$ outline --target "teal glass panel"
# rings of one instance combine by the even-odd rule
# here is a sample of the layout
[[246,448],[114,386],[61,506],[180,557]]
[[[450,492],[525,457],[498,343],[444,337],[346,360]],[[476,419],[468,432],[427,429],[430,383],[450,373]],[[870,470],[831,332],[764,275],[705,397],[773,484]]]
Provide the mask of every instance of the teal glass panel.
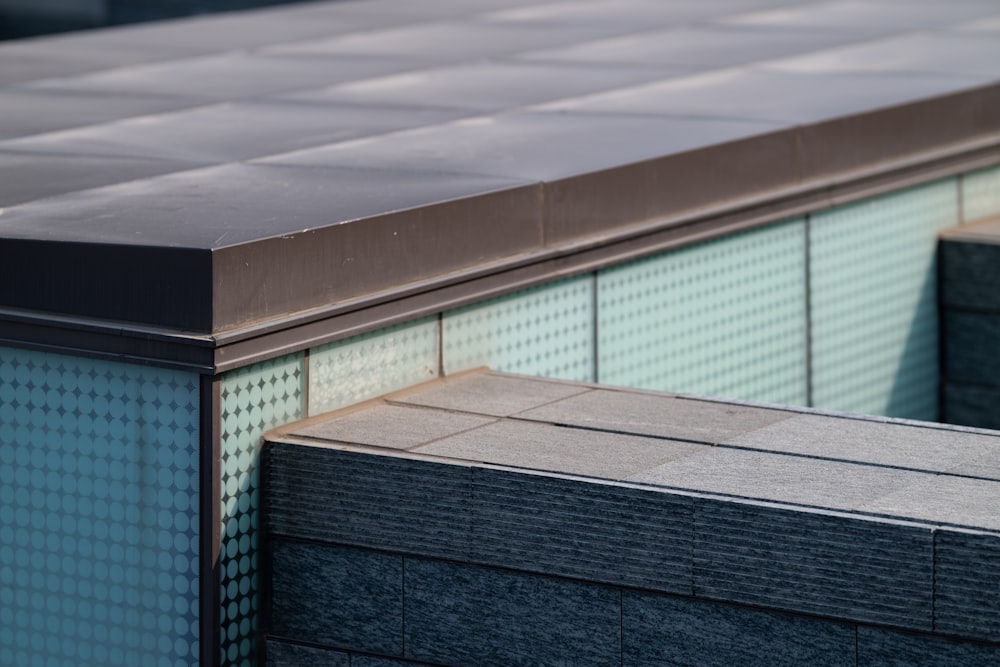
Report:
[[938,414],[938,334],[935,270],[936,238],[939,231],[957,224],[957,180],[948,179],[814,214],[810,222],[810,258],[813,403],[818,407],[853,412],[936,421]]
[[1000,165],[966,174],[962,178],[962,202],[963,222],[972,222],[993,216],[1000,215]]
[[253,665],[259,606],[258,558],[257,554],[260,502],[259,457],[263,434],[269,429],[304,418],[303,354],[296,354],[257,364],[224,374],[221,383],[221,520],[220,584],[221,662],[225,665]]
[[309,415],[330,411],[433,379],[438,376],[439,341],[438,336],[438,319],[434,317],[384,329],[312,349],[309,358]]
[[0,347],[0,665],[196,665],[199,652],[198,626],[199,380],[193,373]]
[[445,313],[441,324],[444,373],[452,373],[483,366],[499,371],[579,381],[594,381],[593,362],[593,276],[587,275],[550,283]]
[[804,404],[807,399],[805,266],[805,229],[803,220],[792,220],[694,245],[598,272],[598,380],[607,384],[777,403]]

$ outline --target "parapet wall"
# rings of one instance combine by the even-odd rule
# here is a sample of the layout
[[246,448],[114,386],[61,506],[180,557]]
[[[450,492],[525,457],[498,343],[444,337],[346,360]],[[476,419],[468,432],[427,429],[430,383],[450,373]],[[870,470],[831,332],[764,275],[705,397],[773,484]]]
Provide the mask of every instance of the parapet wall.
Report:
[[990,573],[1000,558],[1000,524],[988,507],[1000,488],[996,464],[1000,441],[995,434],[909,422],[869,420],[476,373],[445,380],[270,434],[265,462],[265,572],[270,661],[281,665],[298,651],[335,650],[444,665],[485,664],[886,664],[887,659],[933,660],[935,664],[985,664],[1000,657],[999,597]]

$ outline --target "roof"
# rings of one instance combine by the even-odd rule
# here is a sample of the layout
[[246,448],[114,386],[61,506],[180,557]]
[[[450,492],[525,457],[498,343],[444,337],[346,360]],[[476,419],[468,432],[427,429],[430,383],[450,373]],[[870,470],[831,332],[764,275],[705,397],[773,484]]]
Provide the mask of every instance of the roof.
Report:
[[39,325],[159,337],[171,344],[216,347],[228,340],[291,327],[500,275],[476,294],[657,250],[685,233],[693,236],[823,206],[878,187],[1000,160],[1000,8],[991,0],[920,1],[658,0],[591,0],[541,3],[522,0],[346,0],[187,19],[0,44],[0,326],[4,339],[39,337]]

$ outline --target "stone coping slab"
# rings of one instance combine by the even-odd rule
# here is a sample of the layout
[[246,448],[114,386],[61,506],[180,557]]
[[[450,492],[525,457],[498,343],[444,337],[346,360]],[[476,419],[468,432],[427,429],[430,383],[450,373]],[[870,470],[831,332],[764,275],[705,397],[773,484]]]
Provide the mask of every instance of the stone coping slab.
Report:
[[1000,642],[995,620],[1000,594],[986,579],[1000,550],[1000,480],[995,473],[1000,454],[1000,433],[750,405],[484,372],[474,372],[447,378],[273,431],[265,437],[265,523],[276,538],[347,545],[479,564],[894,627]]
[[474,372],[441,379],[374,401],[278,429],[269,439],[461,465],[498,466],[541,474],[580,476],[602,481],[737,498],[981,530],[1000,532],[1000,465],[1000,433],[954,429],[939,424],[895,423],[854,416],[833,416],[674,395],[626,390],[486,372]]
[[[26,322],[107,328],[109,340],[123,331],[154,332],[184,345],[215,347],[262,330],[292,330],[337,314],[536,265],[538,283],[568,257],[676,228],[702,237],[727,214],[762,224],[758,208],[767,203],[767,220],[915,178],[913,169],[941,175],[1000,160],[1000,54],[996,3],[980,0],[950,2],[749,0],[710,2],[467,0],[351,0],[314,3],[0,44],[0,276],[0,335],[11,341],[39,336]],[[638,244],[625,254],[649,253],[652,244]]]

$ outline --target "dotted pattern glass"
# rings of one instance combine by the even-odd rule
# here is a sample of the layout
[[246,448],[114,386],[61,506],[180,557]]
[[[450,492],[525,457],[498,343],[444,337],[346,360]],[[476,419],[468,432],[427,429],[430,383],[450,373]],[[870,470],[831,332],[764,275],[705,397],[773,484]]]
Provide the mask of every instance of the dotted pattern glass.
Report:
[[813,402],[818,407],[852,412],[931,420],[938,418],[938,338],[935,262],[937,232],[957,223],[957,184],[953,178],[814,214],[810,223],[810,256]]
[[268,429],[304,418],[303,355],[297,354],[261,363],[224,374],[221,383],[221,525],[220,582],[221,663],[225,665],[253,665],[256,638],[258,604],[258,534],[260,501],[259,458],[262,436]]
[[444,372],[452,373],[486,365],[496,371],[516,373],[579,381],[594,381],[593,296],[593,275],[585,275],[536,287],[445,313],[442,322]]
[[199,381],[193,373],[0,347],[0,665],[192,665],[198,661],[198,619]]
[[617,385],[778,403],[805,404],[807,398],[805,259],[805,225],[801,218],[691,246],[604,270],[598,273],[599,382]]
[[1000,165],[966,174],[962,177],[962,209],[964,222],[972,222],[1000,214]]
[[309,411],[311,415],[334,410],[433,379],[438,376],[438,319],[434,317],[387,328],[310,350],[309,363]]

